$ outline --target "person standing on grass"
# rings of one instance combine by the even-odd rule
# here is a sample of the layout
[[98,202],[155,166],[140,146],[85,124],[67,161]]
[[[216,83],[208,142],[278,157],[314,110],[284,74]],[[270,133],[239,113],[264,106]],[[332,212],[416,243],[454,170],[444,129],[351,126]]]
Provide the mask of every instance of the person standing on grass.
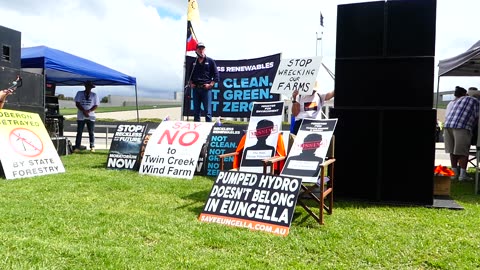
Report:
[[84,84],[86,90],[77,92],[74,100],[77,108],[77,131],[74,152],[79,152],[81,147],[82,136],[83,130],[86,124],[89,135],[90,151],[95,153],[95,137],[94,132],[96,116],[95,115],[95,111],[100,103],[97,94],[91,91],[96,86],[90,81],[86,81]]
[[202,106],[205,113],[205,122],[212,122],[212,93],[211,89],[214,87],[215,83],[219,81],[219,73],[215,61],[211,58],[206,56],[204,52],[205,51],[205,47],[204,43],[200,42],[197,44],[196,51],[197,57],[191,68],[191,77],[189,82],[190,86],[193,90],[192,95],[193,101],[194,121],[199,122],[201,118]]
[[467,90],[461,87],[457,86],[454,93],[455,99],[447,105],[447,109],[446,118],[444,126],[444,132],[445,152],[450,154],[451,167],[455,174],[452,178],[461,181],[472,180],[467,175],[466,171],[473,130],[472,130],[478,121],[479,113],[479,100],[473,97],[467,95]]

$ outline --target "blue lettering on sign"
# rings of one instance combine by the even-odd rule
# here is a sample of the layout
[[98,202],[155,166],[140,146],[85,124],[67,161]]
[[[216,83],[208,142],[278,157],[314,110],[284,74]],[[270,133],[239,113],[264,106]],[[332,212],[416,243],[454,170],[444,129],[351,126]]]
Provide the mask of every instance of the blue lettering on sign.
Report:
[[252,100],[267,99],[270,97],[270,93],[268,88],[266,89],[255,89],[233,90],[226,90],[223,95],[225,100]]
[[253,106],[253,102],[224,102],[223,105],[223,111],[226,112],[250,112]]
[[220,165],[217,163],[209,163],[208,165],[208,169],[219,169]]
[[227,78],[223,80],[223,86],[228,89],[233,88],[249,88],[270,86],[269,76],[261,76],[263,77],[239,78]]

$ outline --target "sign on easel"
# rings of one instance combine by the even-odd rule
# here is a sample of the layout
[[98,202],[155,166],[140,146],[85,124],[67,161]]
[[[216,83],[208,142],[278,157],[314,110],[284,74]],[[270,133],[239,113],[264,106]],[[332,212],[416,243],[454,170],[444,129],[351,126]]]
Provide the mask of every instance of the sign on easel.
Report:
[[262,160],[275,156],[277,148],[278,137],[280,134],[284,102],[280,101],[278,102],[254,102],[249,123],[242,157],[240,165],[240,171],[257,172],[263,172],[263,165]]
[[303,120],[296,137],[291,148],[281,175],[293,176],[298,177],[302,177],[302,182],[316,183],[320,173],[320,166],[324,161],[329,148],[337,121],[337,119],[307,119],[309,118]]
[[143,156],[139,171],[140,174],[144,174],[160,176],[165,176],[177,178],[192,179],[194,175],[198,161],[199,156],[201,149],[207,138],[214,124],[213,122],[197,122],[175,121],[163,121],[158,127],[149,139],[145,152]]
[[35,113],[24,112],[4,109],[0,111],[0,159],[6,179],[11,179],[22,178],[61,173],[66,171],[56,149],[39,115]]
[[269,175],[236,171],[220,171],[215,181],[203,210],[198,219],[203,222],[215,223],[238,227],[248,228],[252,230],[256,230],[283,236],[288,235],[301,184],[301,178]]
[[279,66],[270,91],[273,93],[283,94],[290,97],[294,90],[298,90],[300,95],[311,95],[313,92],[313,87],[319,71],[320,66],[322,62],[322,56],[317,57],[290,59],[282,59]]

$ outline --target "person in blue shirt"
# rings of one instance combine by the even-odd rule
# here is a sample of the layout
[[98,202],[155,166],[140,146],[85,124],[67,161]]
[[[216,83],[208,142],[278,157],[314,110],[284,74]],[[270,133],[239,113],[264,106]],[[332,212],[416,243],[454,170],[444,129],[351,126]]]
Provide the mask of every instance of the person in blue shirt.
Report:
[[189,82],[190,86],[193,90],[192,93],[194,117],[194,121],[199,123],[201,116],[202,109],[201,106],[202,104],[205,114],[205,122],[212,122],[212,93],[211,89],[214,87],[215,83],[219,81],[219,73],[215,62],[212,58],[205,56],[205,47],[204,43],[200,42],[197,44],[196,51],[197,57],[191,68],[191,77]]

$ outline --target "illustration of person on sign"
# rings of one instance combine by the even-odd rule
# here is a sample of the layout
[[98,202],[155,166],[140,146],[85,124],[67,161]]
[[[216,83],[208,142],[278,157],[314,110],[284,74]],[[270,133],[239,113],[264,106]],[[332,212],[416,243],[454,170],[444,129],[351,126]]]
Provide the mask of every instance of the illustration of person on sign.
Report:
[[322,135],[317,133],[310,133],[304,138],[303,142],[300,147],[302,149],[300,154],[295,156],[290,156],[287,160],[286,165],[283,170],[282,174],[289,175],[301,176],[310,177],[315,177],[319,175],[320,171],[320,166],[323,162],[323,158],[316,155],[315,153],[321,145],[322,141]]
[[276,148],[274,146],[267,144],[267,139],[271,134],[274,128],[274,124],[272,121],[265,119],[258,121],[254,134],[257,139],[257,143],[244,149],[243,157],[242,166],[262,166],[262,160],[272,157],[275,153]]

